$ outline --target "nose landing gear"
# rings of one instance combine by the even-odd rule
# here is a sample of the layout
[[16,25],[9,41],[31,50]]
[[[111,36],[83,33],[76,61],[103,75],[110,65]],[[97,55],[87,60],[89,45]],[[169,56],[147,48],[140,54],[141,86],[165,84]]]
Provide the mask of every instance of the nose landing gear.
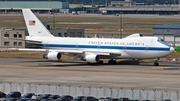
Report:
[[159,57],[158,59],[156,59],[153,65],[155,66],[159,66],[159,62],[158,64]]

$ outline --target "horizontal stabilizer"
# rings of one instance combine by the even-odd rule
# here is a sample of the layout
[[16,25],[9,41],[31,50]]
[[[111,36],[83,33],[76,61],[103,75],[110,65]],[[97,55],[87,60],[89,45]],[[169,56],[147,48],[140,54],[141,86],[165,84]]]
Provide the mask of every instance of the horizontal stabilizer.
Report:
[[27,43],[36,44],[42,43],[42,41],[36,40],[31,40],[19,38],[15,38],[3,37],[5,38],[13,40],[26,41]]
[[41,52],[46,52],[48,50],[46,49],[36,49],[24,48],[8,48],[8,50],[12,50],[21,51],[28,51]]

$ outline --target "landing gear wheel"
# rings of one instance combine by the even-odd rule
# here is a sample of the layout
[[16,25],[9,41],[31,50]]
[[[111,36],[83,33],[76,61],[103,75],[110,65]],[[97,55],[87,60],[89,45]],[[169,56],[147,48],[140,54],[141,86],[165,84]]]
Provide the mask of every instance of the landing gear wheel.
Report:
[[112,64],[113,62],[113,60],[109,60],[108,63],[108,64]]
[[154,66],[159,66],[159,62],[158,64],[159,57],[156,61],[155,59]]
[[159,66],[159,63],[154,63],[154,66]]
[[99,64],[103,64],[104,63],[103,60],[101,60],[97,63]]
[[116,64],[118,62],[116,60],[110,59],[108,62],[108,64]]
[[116,64],[118,62],[115,60],[114,59],[113,64]]
[[87,65],[92,65],[94,63],[87,62]]

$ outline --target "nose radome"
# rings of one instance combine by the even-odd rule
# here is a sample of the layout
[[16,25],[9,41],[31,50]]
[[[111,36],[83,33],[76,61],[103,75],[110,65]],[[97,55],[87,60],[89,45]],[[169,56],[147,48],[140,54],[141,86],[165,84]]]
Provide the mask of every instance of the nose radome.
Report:
[[172,46],[170,49],[170,52],[174,52],[175,50]]

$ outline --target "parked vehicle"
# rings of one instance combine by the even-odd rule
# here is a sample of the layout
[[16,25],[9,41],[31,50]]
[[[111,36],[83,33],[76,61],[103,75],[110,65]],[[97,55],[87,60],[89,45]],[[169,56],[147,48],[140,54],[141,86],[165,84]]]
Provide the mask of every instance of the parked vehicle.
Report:
[[38,100],[47,99],[52,95],[50,94],[42,94],[44,95],[39,95],[37,98]]
[[62,96],[56,95],[53,95],[49,96],[50,101],[51,100],[54,100],[60,98]]
[[98,101],[98,99],[92,96],[87,96],[83,97],[82,101]]
[[70,101],[82,101],[82,100],[84,96],[78,96],[73,99]]
[[52,101],[54,100],[46,99],[42,99],[42,100],[39,101]]
[[38,95],[34,95],[30,98],[35,100],[38,99]]
[[68,95],[64,95],[59,98],[54,101],[70,101],[74,98],[72,96]]
[[5,98],[6,96],[6,94],[4,92],[0,91],[0,98]]
[[107,97],[106,96],[105,101],[112,101],[112,98],[111,97]]
[[115,13],[114,16],[119,16],[119,14],[117,13]]
[[111,101],[119,101],[119,99],[117,98],[112,98]]
[[152,101],[150,100],[141,100],[144,101]]
[[23,98],[25,99],[19,99],[15,101],[28,101],[32,99],[27,98]]
[[20,99],[21,97],[21,93],[17,91],[13,92],[11,92],[5,96],[8,98],[15,98]]
[[30,100],[32,96],[36,94],[33,93],[27,93],[25,94],[20,98],[24,99],[28,99],[29,98]]
[[100,97],[98,101],[105,101],[105,98],[101,97]]
[[19,99],[15,98],[9,98],[11,97],[7,98],[6,98],[3,100],[1,101],[17,101]]
[[120,98],[119,101],[130,101],[130,99],[128,98]]

